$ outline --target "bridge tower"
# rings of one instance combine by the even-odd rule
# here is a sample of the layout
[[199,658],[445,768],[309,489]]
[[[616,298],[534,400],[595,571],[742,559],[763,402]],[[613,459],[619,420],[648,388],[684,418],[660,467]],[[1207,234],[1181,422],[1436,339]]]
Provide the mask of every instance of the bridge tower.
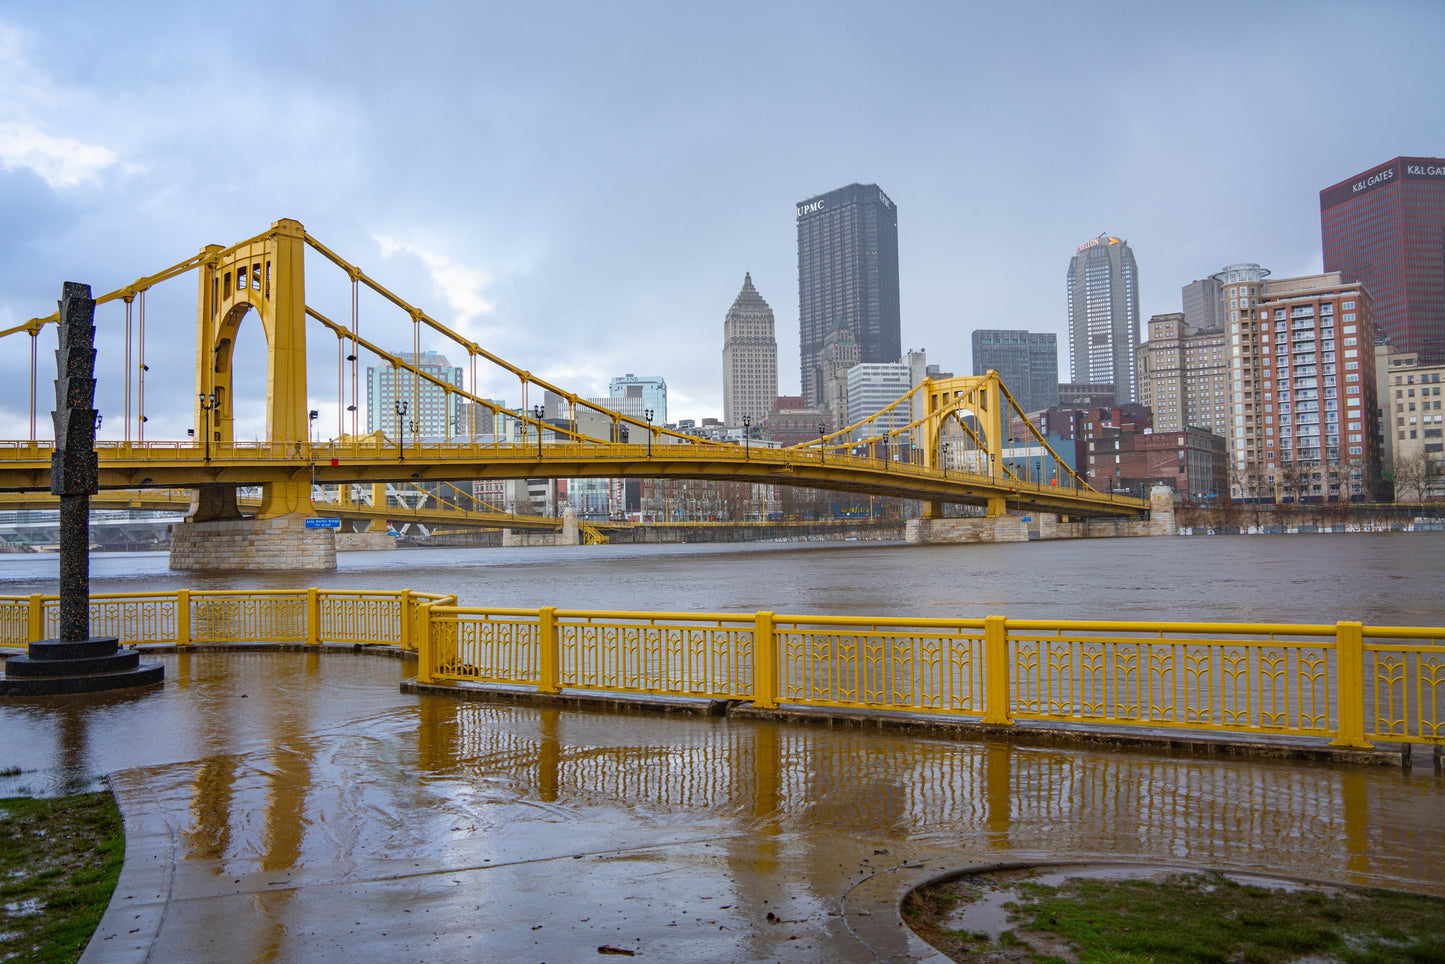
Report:
[[[196,427],[210,436],[203,439],[207,453],[234,452],[234,353],[238,329],[253,313],[267,343],[266,440],[276,454],[300,455],[308,441],[304,265],[305,232],[300,222],[285,219],[274,222],[270,232],[235,247],[203,247],[198,276],[197,329],[198,333]],[[234,485],[210,485],[197,489],[184,525],[173,527],[170,569],[181,570],[224,568],[251,570],[336,568],[333,530],[304,527],[311,509],[310,476],[301,469],[288,479],[268,481],[262,485],[262,505],[254,518],[243,518],[237,506]]]
[[[232,248],[207,245],[198,275],[198,341],[195,424],[202,432],[209,423],[211,451],[234,444],[233,357],[238,329],[252,313],[264,332],[267,348],[266,439],[271,446],[286,449],[308,442],[306,365],[304,261],[305,231],[298,221],[285,219],[274,222],[271,231],[252,241]],[[259,518],[267,519],[310,510],[310,488],[308,479],[265,483]],[[232,487],[215,487],[199,490],[188,521],[239,517]],[[206,413],[202,404],[214,406]]]
[[[957,422],[965,435],[977,436],[982,445],[977,451],[981,463],[970,470],[994,478],[1001,476],[1006,398],[997,372],[992,370],[982,376],[964,376],[933,381],[924,393],[926,418],[920,426],[920,444],[925,454],[925,464],[935,468],[941,464],[941,447],[949,422]],[[988,516],[994,518],[1006,515],[1006,499],[1000,495],[989,499]],[[941,518],[941,503],[931,501],[925,511],[925,518]]]

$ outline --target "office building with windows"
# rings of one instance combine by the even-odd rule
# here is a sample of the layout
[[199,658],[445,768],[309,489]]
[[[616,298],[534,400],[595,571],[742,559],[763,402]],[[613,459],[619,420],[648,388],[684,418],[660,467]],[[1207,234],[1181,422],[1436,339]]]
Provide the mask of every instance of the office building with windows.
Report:
[[[409,370],[386,366],[366,367],[367,432],[381,431],[394,438],[399,428],[409,440],[415,432],[421,436],[444,437],[466,433],[469,427],[461,422],[461,397],[424,378],[419,379]],[[445,356],[437,352],[424,352],[419,355],[398,352],[398,357],[426,374],[459,388],[463,387],[463,369],[452,365]],[[398,415],[399,406],[405,409],[405,415]]]
[[1445,402],[1442,398],[1442,387],[1445,383],[1445,364],[1422,365],[1418,353],[1398,353],[1390,359],[1387,384],[1381,393],[1381,406],[1387,417],[1386,431],[1393,439],[1393,456],[1386,468],[1392,472],[1395,499],[1401,502],[1445,499],[1445,432]]
[[1071,379],[1073,383],[1114,383],[1117,400],[1131,402],[1137,400],[1136,353],[1140,340],[1140,323],[1137,267],[1133,253],[1126,241],[1104,234],[1078,247],[1070,262],[1066,281],[1068,306]]
[[1227,434],[1230,381],[1226,357],[1225,332],[1224,328],[1198,329],[1188,324],[1184,313],[1154,315],[1148,322],[1149,339],[1138,350],[1139,403],[1152,409],[1154,430],[1165,432],[1179,432],[1190,426],[1201,427],[1221,436]]
[[1373,497],[1378,482],[1379,462],[1374,327],[1370,294],[1362,284],[1344,282],[1338,272],[1270,281],[1257,298],[1247,293],[1258,286],[1248,271],[1235,276],[1227,269],[1222,278],[1229,315],[1228,340],[1231,375],[1230,455],[1231,489],[1235,497],[1330,501],[1364,500]]
[[1361,282],[1373,298],[1375,324],[1400,351],[1415,352],[1428,364],[1445,362],[1445,158],[1398,157],[1320,191],[1323,266],[1326,272],[1339,272],[1346,282]]
[[[909,392],[912,387],[910,366],[907,361],[885,363],[861,363],[848,370],[848,408],[847,425],[855,424],[874,415]],[[903,428],[910,424],[912,418],[910,405],[904,403],[866,428],[858,430],[858,437],[881,434],[886,431]]]
[[759,424],[770,411],[777,396],[777,350],[773,312],[767,302],[760,296],[747,273],[741,289],[724,320],[723,372],[724,422],[727,426],[742,425],[745,416],[753,424]]
[[1006,330],[984,329],[972,331],[972,359],[974,376],[981,376],[992,370],[997,371],[1001,379],[1023,411],[1032,412],[1044,410],[1059,403],[1059,389],[1056,335],[1052,333],[1037,333],[1024,330]]
[[860,363],[894,363],[901,355],[901,338],[897,210],[891,199],[875,184],[853,184],[796,204],[799,292],[801,388],[808,407],[823,406],[825,374],[819,361],[829,333],[839,324],[846,328],[858,348]]
[[651,421],[653,425],[667,425],[667,389],[665,381],[661,376],[637,376],[628,372],[625,376],[612,378],[609,385],[609,396],[615,400],[629,400],[618,406],[617,411],[639,418],[645,418],[645,411],[650,410],[653,414]]
[[1199,330],[1221,329],[1224,322],[1222,312],[1222,286],[1216,277],[1211,277],[1194,281],[1182,287],[1181,291],[1184,322],[1187,326]]
[[[1271,272],[1254,263],[1241,263],[1228,266],[1214,276],[1221,286],[1221,312],[1224,322],[1228,383],[1228,422],[1224,433],[1229,457],[1230,488],[1234,497],[1263,497],[1268,464],[1278,459],[1277,452],[1271,452],[1275,439],[1266,447],[1265,414],[1274,412],[1274,385],[1266,389],[1265,363],[1277,355],[1268,316],[1260,309],[1267,290],[1266,279]],[[1272,395],[1266,403],[1265,394]]]

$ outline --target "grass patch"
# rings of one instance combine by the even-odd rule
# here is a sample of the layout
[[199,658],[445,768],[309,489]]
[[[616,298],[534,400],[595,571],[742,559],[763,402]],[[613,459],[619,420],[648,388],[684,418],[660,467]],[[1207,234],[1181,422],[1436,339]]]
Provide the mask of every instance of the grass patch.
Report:
[[[1282,964],[1308,957],[1350,964],[1422,964],[1445,961],[1445,899],[1376,889],[1289,891],[1242,884],[1219,874],[1180,874],[1163,880],[1071,879],[1058,888],[1041,887],[1026,880],[979,878],[945,881],[922,890],[908,921],[921,936],[956,961],[1056,962],[1063,947],[1081,964]],[[1013,904],[1007,905],[1010,927],[998,941],[959,941],[947,927],[948,913],[970,900],[979,883],[1013,890]]]
[[111,793],[103,792],[48,799],[0,798],[0,961],[68,962],[77,961],[93,933],[116,886],[124,856],[124,837],[121,816]]

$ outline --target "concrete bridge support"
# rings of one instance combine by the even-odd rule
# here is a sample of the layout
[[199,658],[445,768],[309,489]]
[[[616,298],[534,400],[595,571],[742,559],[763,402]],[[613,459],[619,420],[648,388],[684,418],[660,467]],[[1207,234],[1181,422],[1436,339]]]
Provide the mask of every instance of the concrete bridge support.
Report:
[[295,514],[269,518],[233,518],[194,522],[188,521],[173,526],[169,568],[178,571],[197,571],[334,570],[336,566],[334,529],[306,529],[304,515]]
[[1020,514],[997,514],[991,502],[987,518],[946,519],[928,516],[906,522],[905,541],[910,544],[995,542],[1019,542],[1034,539],[1042,540],[1174,535],[1177,531],[1173,489],[1157,485],[1150,493],[1150,513],[1148,519],[1096,518],[1072,521],[1051,513],[1032,513],[1030,523]]
[[580,545],[581,541],[576,509],[568,508],[563,511],[561,531],[555,532],[546,532],[504,529],[502,543],[503,547]]

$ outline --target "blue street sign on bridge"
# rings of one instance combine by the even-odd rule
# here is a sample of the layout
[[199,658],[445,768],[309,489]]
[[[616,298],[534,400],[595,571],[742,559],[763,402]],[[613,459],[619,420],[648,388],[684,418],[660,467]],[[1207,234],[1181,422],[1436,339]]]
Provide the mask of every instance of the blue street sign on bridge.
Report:
[[342,521],[338,518],[307,518],[305,521],[305,528],[310,529],[339,529]]

